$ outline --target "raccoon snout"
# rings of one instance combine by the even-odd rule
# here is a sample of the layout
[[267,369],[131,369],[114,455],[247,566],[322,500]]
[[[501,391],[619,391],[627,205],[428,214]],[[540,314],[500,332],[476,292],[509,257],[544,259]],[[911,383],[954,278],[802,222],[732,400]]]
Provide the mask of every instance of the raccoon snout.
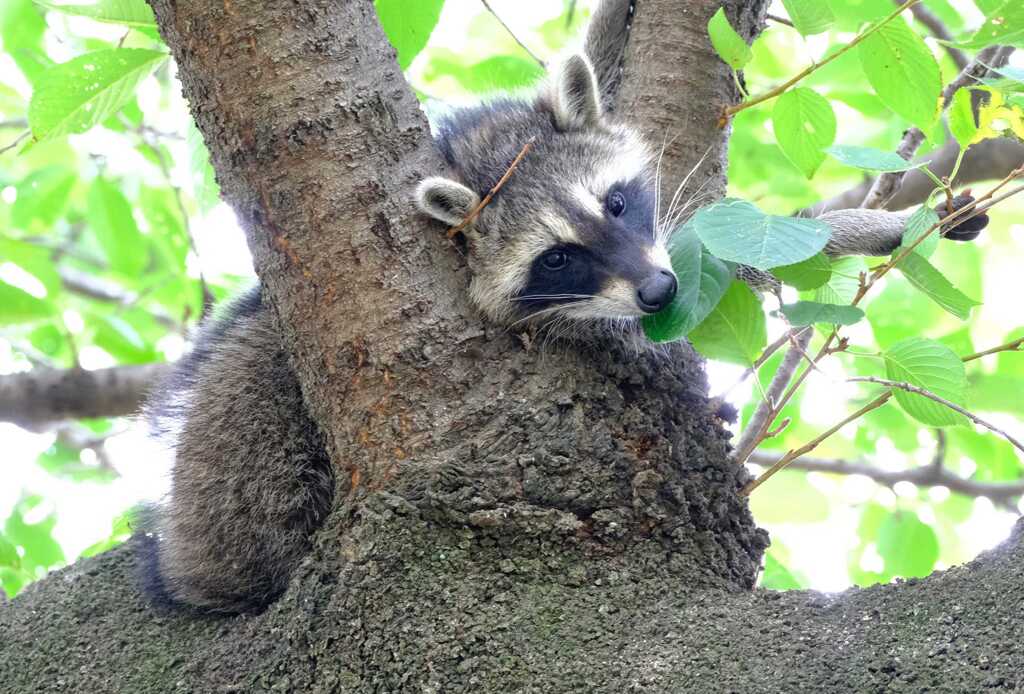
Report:
[[677,290],[677,279],[673,274],[665,270],[661,270],[647,278],[639,285],[636,295],[638,306],[647,313],[656,313],[669,304],[675,297]]

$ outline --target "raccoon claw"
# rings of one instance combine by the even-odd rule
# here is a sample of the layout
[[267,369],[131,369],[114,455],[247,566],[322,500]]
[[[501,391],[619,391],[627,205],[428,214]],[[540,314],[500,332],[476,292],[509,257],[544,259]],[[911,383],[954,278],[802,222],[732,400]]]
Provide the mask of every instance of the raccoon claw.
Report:
[[[984,213],[947,227],[943,227],[942,232],[943,237],[958,241],[973,241],[987,225],[990,218]],[[957,211],[974,202],[974,198],[966,192],[954,197],[951,202],[953,211]],[[934,208],[941,220],[952,214],[947,203],[944,202]]]

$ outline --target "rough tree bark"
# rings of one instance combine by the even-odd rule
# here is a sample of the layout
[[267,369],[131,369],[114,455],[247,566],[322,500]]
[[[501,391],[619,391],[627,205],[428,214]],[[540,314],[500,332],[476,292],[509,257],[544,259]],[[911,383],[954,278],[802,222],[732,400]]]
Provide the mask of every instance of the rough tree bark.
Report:
[[[640,356],[610,347],[584,351],[524,349],[514,335],[482,326],[464,299],[465,270],[439,231],[412,213],[407,193],[416,178],[441,170],[421,116],[378,26],[371,1],[284,3],[153,0],[158,21],[179,65],[186,95],[210,148],[224,194],[245,224],[258,269],[280,321],[307,399],[341,472],[334,510],[282,599],[256,618],[216,618],[159,613],[145,605],[135,587],[132,544],[55,573],[0,610],[0,681],[5,691],[600,692],[647,691],[964,691],[1014,687],[1024,664],[1021,573],[1023,533],[970,565],[920,581],[834,595],[751,591],[766,541],[737,492],[746,475],[729,464],[727,435],[708,410],[701,361],[684,346]],[[713,55],[703,30],[717,0],[639,0],[616,111],[661,133],[670,125],[679,135],[666,151],[668,187],[712,145],[704,180],[722,190],[726,135],[715,129],[716,105],[734,97],[728,71]],[[767,2],[725,2],[739,30],[752,37],[759,29]]]

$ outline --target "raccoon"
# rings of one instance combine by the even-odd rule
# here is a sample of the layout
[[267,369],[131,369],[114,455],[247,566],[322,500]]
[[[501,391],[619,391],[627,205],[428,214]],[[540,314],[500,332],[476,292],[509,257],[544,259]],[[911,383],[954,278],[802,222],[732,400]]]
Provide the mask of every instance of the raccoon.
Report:
[[[535,99],[503,98],[453,113],[437,126],[437,144],[452,173],[452,178],[431,177],[419,184],[414,197],[423,212],[449,225],[462,223],[480,203],[480,194],[493,188],[528,141],[533,145],[504,186],[466,229],[471,270],[470,297],[487,319],[500,324],[553,321],[637,323],[640,317],[657,312],[673,300],[678,285],[666,249],[668,225],[660,222],[655,156],[635,130],[607,118],[595,72],[587,58],[576,54],[563,61]],[[143,544],[146,589],[156,600],[211,612],[258,612],[281,593],[333,502],[334,478],[320,430],[310,418],[270,312],[256,287],[231,302],[201,328],[193,348],[150,402],[148,419],[174,452],[170,494],[153,512]],[[898,246],[905,216],[882,212],[851,211],[825,217],[834,228],[832,253],[884,253]],[[600,73],[615,74],[604,57]],[[601,44],[621,47],[622,41],[613,38]],[[952,231],[966,237],[975,231]]]

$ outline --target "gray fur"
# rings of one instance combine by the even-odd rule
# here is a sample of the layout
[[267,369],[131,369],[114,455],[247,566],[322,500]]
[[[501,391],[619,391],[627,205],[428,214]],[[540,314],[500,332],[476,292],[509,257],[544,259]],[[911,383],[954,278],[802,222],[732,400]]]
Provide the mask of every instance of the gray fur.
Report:
[[848,209],[824,213],[817,218],[832,227],[832,235],[823,252],[832,257],[852,255],[880,256],[889,254],[900,245],[905,225],[911,213],[907,212],[899,213],[867,209]]
[[293,569],[309,548],[309,538],[328,512],[333,496],[333,472],[318,428],[307,415],[296,377],[281,346],[270,311],[262,303],[255,288],[232,303],[200,331],[194,348],[155,396],[149,410],[150,421],[175,455],[169,496],[154,512],[152,534],[156,551],[147,581],[156,596],[207,611],[237,612],[257,610],[282,592]]

